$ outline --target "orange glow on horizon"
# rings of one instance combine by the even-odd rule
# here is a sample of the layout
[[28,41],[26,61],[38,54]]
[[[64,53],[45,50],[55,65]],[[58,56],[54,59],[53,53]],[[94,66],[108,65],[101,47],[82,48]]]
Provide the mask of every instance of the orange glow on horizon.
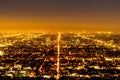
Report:
[[[113,31],[115,30],[111,28],[113,27],[114,28],[113,26],[120,26],[120,24],[117,24],[113,23],[115,24],[110,23],[112,24],[106,23],[102,23],[104,24],[99,23],[89,22],[70,22],[68,21],[64,22],[60,21],[62,22],[54,21],[0,21],[0,29],[1,27],[0,31],[68,31],[73,30],[71,31],[85,30],[90,31],[94,30],[92,31],[96,30],[95,31],[99,29],[100,31],[105,30],[109,30],[109,31],[113,30]],[[105,26],[106,28],[103,27]]]

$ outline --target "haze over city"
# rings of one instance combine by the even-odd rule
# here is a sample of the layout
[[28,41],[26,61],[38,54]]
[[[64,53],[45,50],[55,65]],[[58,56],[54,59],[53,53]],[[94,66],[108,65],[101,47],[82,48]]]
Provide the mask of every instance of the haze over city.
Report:
[[38,31],[84,31],[82,30],[89,31],[120,31],[120,22],[120,4],[119,6],[120,1],[118,0],[95,0],[53,0],[11,0],[0,0],[0,31],[28,31],[26,32],[32,31],[36,32],[36,31],[40,32]]

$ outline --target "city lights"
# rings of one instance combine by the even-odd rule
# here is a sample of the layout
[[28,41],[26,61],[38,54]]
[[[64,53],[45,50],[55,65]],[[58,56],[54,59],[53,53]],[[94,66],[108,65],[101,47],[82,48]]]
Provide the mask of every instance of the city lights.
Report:
[[0,49],[1,47],[0,56],[0,64],[1,62],[0,69],[0,74],[2,78],[8,77],[11,79],[23,79],[27,77],[29,79],[54,79],[58,80],[75,79],[95,79],[93,78],[100,79],[106,79],[113,78],[118,79],[120,75],[119,73],[120,67],[120,57],[119,53],[120,51],[119,46],[120,48],[120,42],[117,40],[120,39],[120,38],[119,34],[111,33],[112,34],[104,33],[106,32],[100,34],[96,33],[86,33],[88,32],[80,33],[63,33],[60,32],[56,33],[11,33],[11,35],[8,33],[1,33],[2,36],[6,36],[7,34],[7,37],[2,37],[0,42],[1,44]]
[[4,52],[2,51],[0,51],[0,56],[3,56],[4,54]]

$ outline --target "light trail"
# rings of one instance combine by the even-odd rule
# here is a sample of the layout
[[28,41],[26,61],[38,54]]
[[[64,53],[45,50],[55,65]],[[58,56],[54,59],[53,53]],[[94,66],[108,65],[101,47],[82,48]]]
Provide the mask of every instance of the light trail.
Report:
[[10,37],[16,37],[22,35],[21,33],[14,33],[16,34],[12,34],[4,35],[5,38]]
[[42,58],[42,60],[44,56],[45,58],[42,64],[39,68],[39,72],[41,70],[46,60],[46,58],[44,54]]
[[39,69],[40,70],[41,70],[46,60],[46,58],[45,58],[42,64]]
[[58,36],[58,42],[57,46],[58,44],[57,50],[57,54],[58,52],[57,57],[57,73],[56,80],[58,80],[60,77],[60,70],[59,72],[60,64],[60,43],[61,33],[59,33]]
[[81,38],[91,40],[95,42],[99,43],[107,47],[110,47],[114,49],[119,49],[120,51],[120,47],[115,44],[108,43],[104,41],[97,39],[92,39],[86,36],[79,35]]

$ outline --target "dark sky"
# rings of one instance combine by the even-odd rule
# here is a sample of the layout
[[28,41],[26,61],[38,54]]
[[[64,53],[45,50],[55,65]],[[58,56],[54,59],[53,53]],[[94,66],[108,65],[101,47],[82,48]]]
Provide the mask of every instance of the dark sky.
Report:
[[41,30],[48,31],[77,31],[81,30],[92,31],[120,31],[120,0],[0,0],[0,30],[3,31],[43,31]]

